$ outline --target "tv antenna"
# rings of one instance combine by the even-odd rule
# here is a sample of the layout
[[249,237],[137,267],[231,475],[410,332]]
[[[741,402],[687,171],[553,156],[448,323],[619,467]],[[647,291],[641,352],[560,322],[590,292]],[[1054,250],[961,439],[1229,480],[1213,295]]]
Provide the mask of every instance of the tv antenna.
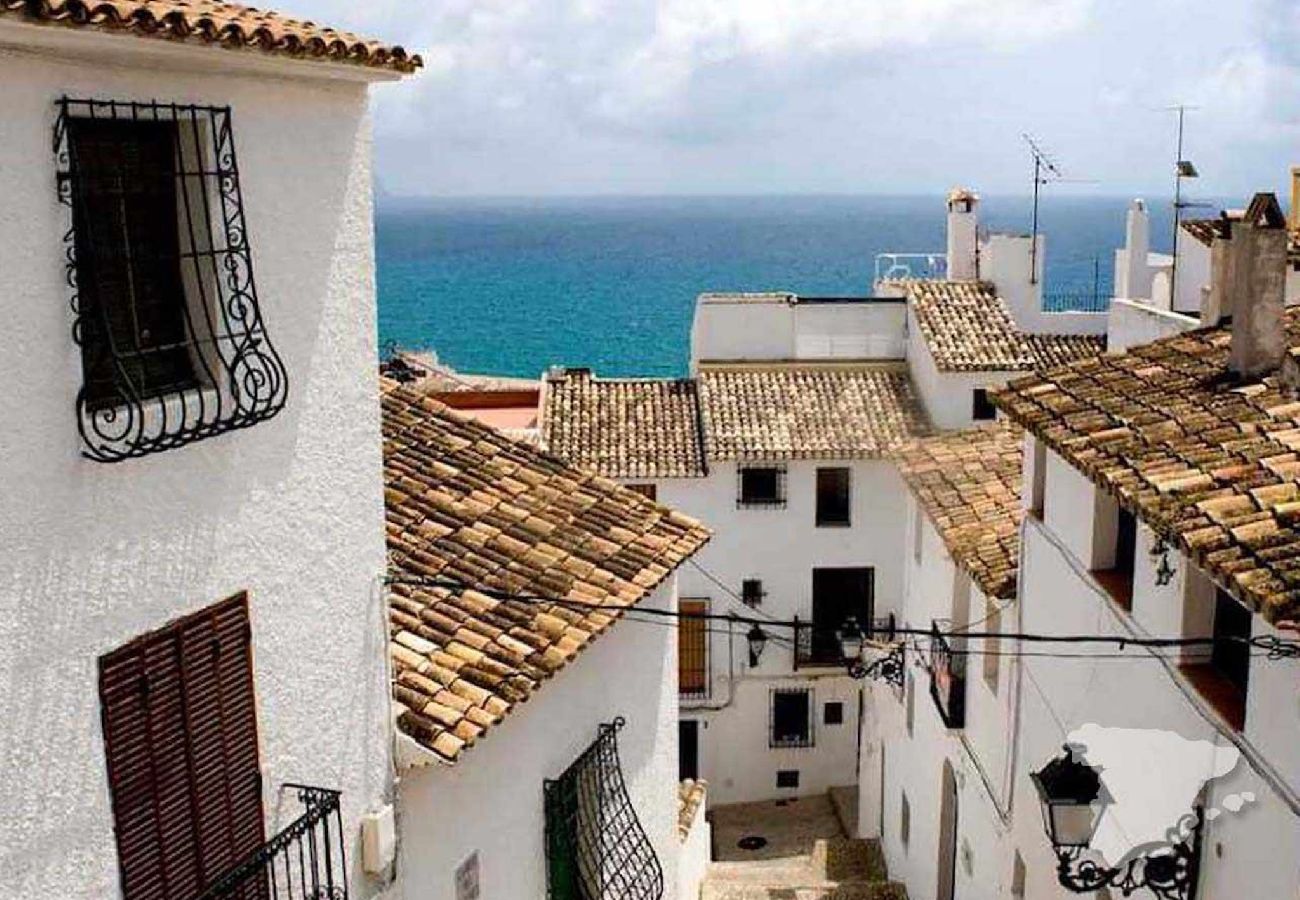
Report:
[[1175,171],[1175,191],[1173,205],[1173,227],[1170,278],[1170,307],[1174,307],[1176,300],[1178,245],[1182,215],[1184,209],[1209,206],[1213,204],[1185,201],[1182,197],[1182,184],[1185,179],[1195,179],[1199,177],[1199,173],[1193,163],[1184,157],[1184,132],[1185,114],[1200,107],[1181,103],[1166,108],[1166,111],[1177,112],[1177,133]]
[[1090,180],[1066,178],[1056,161],[1040,144],[1034,137],[1027,133],[1022,133],[1022,138],[1029,147],[1033,160],[1034,167],[1033,180],[1033,200],[1030,254],[1031,272],[1031,284],[1036,284],[1038,279],[1037,268],[1037,247],[1040,189],[1050,183],[1096,183]]

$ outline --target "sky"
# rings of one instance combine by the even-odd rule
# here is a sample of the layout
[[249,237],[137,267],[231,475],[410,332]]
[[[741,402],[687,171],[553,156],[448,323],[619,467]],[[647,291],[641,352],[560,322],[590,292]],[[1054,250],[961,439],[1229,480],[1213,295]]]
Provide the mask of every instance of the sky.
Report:
[[1031,188],[1030,158],[1021,134],[1037,137],[1072,181],[1051,188],[1060,192],[1166,197],[1171,191],[1176,126],[1169,104],[1188,103],[1185,154],[1203,174],[1192,193],[1243,197],[1259,189],[1286,190],[1288,166],[1300,162],[1300,6],[1292,0],[368,0],[277,0],[276,9],[404,45],[423,54],[426,66],[416,77],[375,89],[376,170],[381,192],[409,196],[649,194],[935,193],[961,183],[990,194],[1023,194]]

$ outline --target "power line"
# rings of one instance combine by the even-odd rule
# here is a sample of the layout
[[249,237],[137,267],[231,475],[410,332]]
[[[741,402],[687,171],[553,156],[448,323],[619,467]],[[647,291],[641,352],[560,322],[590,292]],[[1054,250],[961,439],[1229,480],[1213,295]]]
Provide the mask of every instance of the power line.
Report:
[[[1127,647],[1166,648],[1209,648],[1224,644],[1245,644],[1271,659],[1300,657],[1300,643],[1269,636],[1250,637],[1222,636],[1165,638],[1093,634],[1044,634],[1021,632],[956,631],[942,632],[935,628],[923,629],[895,626],[890,631],[893,635],[925,638],[954,636],[966,640],[1007,640],[1025,643],[1074,645],[1087,644],[1117,645],[1122,650]],[[606,610],[623,614],[633,611],[643,615],[663,618],[713,621],[807,630],[811,633],[838,634],[840,629],[804,622],[746,615],[686,612],[640,607],[617,603],[580,601],[550,596],[514,593],[496,588],[470,585],[450,579],[419,577],[391,576],[385,580],[388,584],[447,590],[453,592],[473,591],[501,601],[537,605],[546,605],[586,612]],[[952,652],[971,652],[964,649]]]

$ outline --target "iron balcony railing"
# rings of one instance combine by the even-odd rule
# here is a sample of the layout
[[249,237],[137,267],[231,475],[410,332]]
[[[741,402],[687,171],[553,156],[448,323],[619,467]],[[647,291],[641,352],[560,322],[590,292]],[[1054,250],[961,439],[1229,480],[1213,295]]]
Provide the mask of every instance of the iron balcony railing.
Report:
[[200,895],[199,900],[234,898],[241,900],[348,900],[347,869],[338,791],[286,782],[285,788],[295,791],[305,812],[242,861],[231,868]]
[[[843,653],[840,631],[843,623],[802,622],[796,615],[794,619],[794,669],[845,666],[848,662]],[[891,641],[896,627],[895,618],[892,613],[886,617],[866,620],[864,639]]]
[[953,646],[941,631],[937,622],[932,621],[930,639],[930,669],[931,679],[930,692],[940,716],[946,727],[952,729],[963,729],[965,722],[966,674],[966,655],[954,652]]
[[893,281],[913,279],[943,279],[947,277],[948,262],[946,253],[890,253],[878,253],[875,258],[875,282]]
[[1087,290],[1045,293],[1042,298],[1042,308],[1044,312],[1052,313],[1067,312],[1107,312],[1110,305],[1110,297],[1094,289]]

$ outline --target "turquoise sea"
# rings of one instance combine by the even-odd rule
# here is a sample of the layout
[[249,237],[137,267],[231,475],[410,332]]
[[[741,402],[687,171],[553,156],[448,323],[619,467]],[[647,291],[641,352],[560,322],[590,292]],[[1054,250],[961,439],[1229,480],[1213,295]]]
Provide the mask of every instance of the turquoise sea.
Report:
[[[800,197],[634,198],[411,201],[381,198],[376,215],[380,340],[385,344],[434,349],[444,361],[466,371],[535,377],[551,364],[587,365],[604,375],[676,375],[686,371],[691,314],[696,295],[705,291],[788,290],[807,295],[868,295],[877,252],[943,251],[944,241],[943,197],[860,196]],[[1127,198],[1048,197],[1041,206],[1040,225],[1047,238],[1046,290],[1058,292],[1110,291],[1113,251],[1122,244]],[[996,230],[1029,231],[1028,198],[988,196],[981,205],[981,222]],[[1153,242],[1159,250],[1169,245],[1168,203],[1153,200]]]

